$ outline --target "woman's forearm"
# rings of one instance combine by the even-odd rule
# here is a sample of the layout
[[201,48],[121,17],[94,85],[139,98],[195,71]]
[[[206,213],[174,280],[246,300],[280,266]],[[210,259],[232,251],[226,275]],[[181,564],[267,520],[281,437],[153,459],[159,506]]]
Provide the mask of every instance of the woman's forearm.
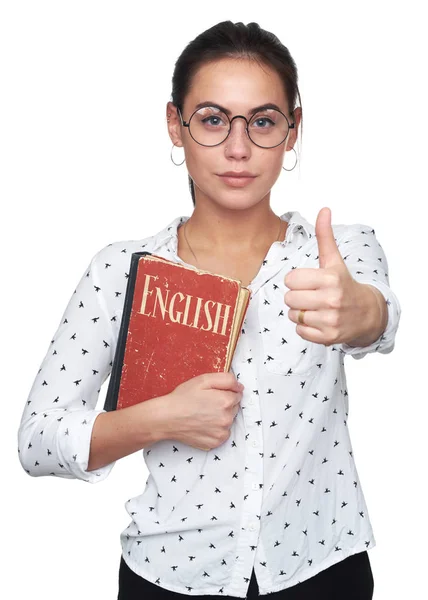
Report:
[[166,417],[163,400],[167,396],[160,396],[122,409],[100,413],[95,420],[92,433],[88,466],[88,471],[98,469],[123,457],[133,453],[162,439],[165,431],[164,423]]
[[368,284],[364,284],[369,291],[368,301],[369,307],[368,314],[375,316],[367,321],[372,324],[369,331],[365,335],[353,340],[347,342],[349,346],[358,347],[363,347],[371,345],[375,341],[376,341],[385,330],[388,322],[388,309],[383,294],[375,287]]

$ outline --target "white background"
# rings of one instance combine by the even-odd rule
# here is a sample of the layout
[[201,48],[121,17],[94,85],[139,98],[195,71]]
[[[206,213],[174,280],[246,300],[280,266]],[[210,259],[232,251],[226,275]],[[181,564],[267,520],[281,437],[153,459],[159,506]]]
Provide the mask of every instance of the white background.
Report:
[[[30,478],[19,465],[16,433],[29,390],[69,299],[93,254],[112,241],[144,238],[157,232],[178,215],[191,215],[193,209],[185,168],[172,165],[165,116],[175,61],[188,42],[220,20],[255,21],[278,36],[297,62],[303,110],[303,137],[298,146],[299,168],[281,174],[271,193],[271,206],[277,214],[296,209],[313,224],[321,207],[331,208],[333,223],[363,223],[373,227],[388,259],[390,282],[403,311],[394,351],[390,355],[372,354],[361,360],[345,359],[350,404],[349,425],[357,465],[377,543],[369,554],[375,579],[375,600],[424,597],[426,586],[427,503],[426,390],[426,278],[427,156],[426,23],[422,16],[423,2],[343,2],[339,1],[199,2],[162,3],[41,0],[2,2],[0,10],[0,171],[1,218],[2,418],[1,454],[3,466],[1,504],[2,561],[1,595],[9,600],[30,598],[33,592],[46,600],[91,599],[116,600],[120,549],[119,534],[130,522],[123,503],[143,491],[148,473],[140,451],[117,462],[108,479],[95,485],[52,477]],[[102,407],[108,382],[104,384],[97,407]],[[182,150],[175,149],[175,161],[182,161]]]

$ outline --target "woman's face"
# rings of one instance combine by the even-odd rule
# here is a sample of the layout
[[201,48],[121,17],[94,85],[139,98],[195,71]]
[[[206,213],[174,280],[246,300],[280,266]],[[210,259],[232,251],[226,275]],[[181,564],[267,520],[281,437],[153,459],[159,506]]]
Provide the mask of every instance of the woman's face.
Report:
[[[182,115],[183,120],[188,122],[198,103],[210,102],[230,110],[230,120],[236,115],[244,115],[249,119],[255,107],[269,103],[275,103],[291,122],[296,121],[295,129],[289,129],[288,138],[278,146],[271,148],[263,148],[256,145],[250,140],[246,132],[246,122],[240,118],[233,120],[230,133],[226,140],[215,146],[202,146],[192,138],[187,127],[182,126],[176,107],[169,101],[166,114],[170,114],[168,126],[171,139],[178,146],[184,146],[187,169],[194,182],[197,201],[204,197],[229,209],[248,208],[258,203],[267,196],[281,172],[285,151],[291,149],[296,141],[301,115],[301,108],[295,108],[294,117],[289,115],[289,109],[281,80],[276,72],[266,66],[261,66],[249,60],[224,59],[201,67],[194,76],[191,88],[185,99]],[[245,185],[238,187],[227,183],[219,174],[229,171],[244,171],[248,171],[256,176]],[[214,119],[210,123],[216,125],[220,123]]]

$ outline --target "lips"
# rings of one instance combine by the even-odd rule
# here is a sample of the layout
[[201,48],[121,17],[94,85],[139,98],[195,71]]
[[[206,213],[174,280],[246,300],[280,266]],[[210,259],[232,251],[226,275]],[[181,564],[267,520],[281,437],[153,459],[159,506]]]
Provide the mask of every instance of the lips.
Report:
[[245,176],[241,175],[237,176],[236,174],[231,176],[222,174],[218,176],[222,179],[222,183],[230,187],[237,188],[242,188],[250,184],[256,177],[255,175]]
[[257,177],[251,173],[246,171],[238,172],[229,171],[224,173],[219,174],[220,176],[225,177],[238,177],[236,178],[245,177]]

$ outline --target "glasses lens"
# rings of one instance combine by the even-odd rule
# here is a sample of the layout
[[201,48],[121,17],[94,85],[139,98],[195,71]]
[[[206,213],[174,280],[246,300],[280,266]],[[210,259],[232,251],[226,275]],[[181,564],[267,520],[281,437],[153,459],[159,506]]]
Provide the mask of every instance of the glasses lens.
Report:
[[286,118],[282,113],[274,109],[266,109],[255,114],[252,118],[248,127],[249,135],[253,142],[260,146],[267,148],[277,146],[285,140],[288,134],[289,128],[288,120]]
[[[203,107],[194,113],[191,118],[189,124],[190,135],[200,144],[207,146],[213,146],[222,143],[226,138],[229,132],[230,125],[230,121],[227,115],[222,111],[216,107]],[[267,148],[276,146],[283,142],[288,134],[289,128],[289,124],[285,116],[275,109],[266,109],[255,114],[251,119],[248,129],[251,140],[259,146]]]
[[194,113],[191,118],[189,124],[190,135],[200,144],[210,146],[219,144],[226,139],[229,131],[230,122],[227,115],[222,111],[215,107],[203,107]]

